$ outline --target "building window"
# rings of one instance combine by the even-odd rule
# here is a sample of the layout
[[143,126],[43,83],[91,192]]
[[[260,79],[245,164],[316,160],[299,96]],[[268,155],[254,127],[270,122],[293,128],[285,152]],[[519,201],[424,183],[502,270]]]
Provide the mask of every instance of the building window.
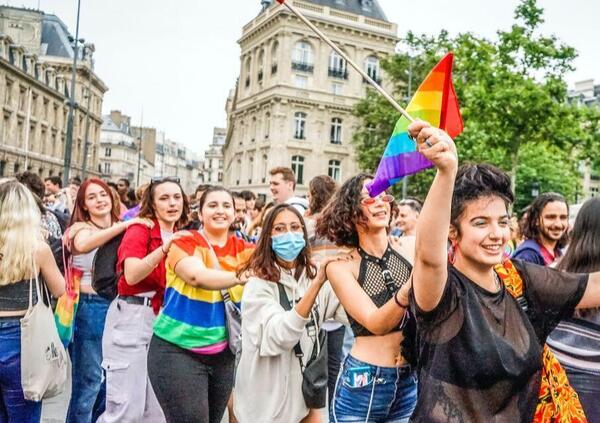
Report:
[[381,82],[379,65],[379,61],[377,57],[373,56],[370,56],[366,59],[365,64],[365,70],[368,75],[375,81],[379,84]]
[[268,172],[268,158],[266,154],[265,153],[262,157],[262,173],[261,171],[262,177],[262,183],[265,183],[266,181],[266,176]]
[[222,182],[223,180],[223,172],[220,172],[219,170],[218,175],[218,182]]
[[346,79],[348,78],[347,66],[346,62],[337,52],[333,51],[330,56],[329,65],[328,75],[335,78]]
[[292,65],[292,69],[312,73],[314,69],[313,60],[312,47],[308,42],[304,41],[300,41],[294,46]]
[[297,184],[303,185],[304,156],[301,156],[295,155],[296,156],[292,156],[291,167],[296,177]]
[[111,157],[111,152],[112,154],[111,148],[105,148],[105,157]]
[[237,161],[237,174],[236,185],[240,185],[241,174],[242,168],[241,160],[239,158]]
[[264,50],[261,50],[258,57],[258,66],[257,79],[259,83],[261,83],[263,79],[264,75],[264,69],[265,55]]
[[249,158],[249,163],[248,184],[252,184],[253,177],[254,163],[254,158],[252,157]]
[[108,174],[107,175],[111,173],[111,163],[104,163],[104,174]]
[[332,94],[335,95],[342,95],[343,91],[343,84],[339,83],[332,83]]
[[271,74],[274,75],[277,73],[278,67],[278,47],[279,45],[277,41],[275,41],[271,49]]
[[330,160],[328,164],[328,176],[329,176],[336,181],[339,182],[341,181],[341,162],[338,160]]
[[294,116],[294,138],[297,139],[305,139],[305,133],[306,117],[307,117],[306,113],[300,112],[296,112]]
[[264,138],[267,139],[269,138],[270,128],[270,122],[271,116],[269,112],[268,111],[265,115],[264,127],[265,133]]
[[341,144],[342,136],[342,119],[338,118],[333,118],[331,121],[330,142],[333,144]]
[[5,175],[5,170],[7,161],[3,160],[1,161],[0,162],[0,177],[6,176]]
[[308,78],[305,76],[299,75],[295,75],[295,77],[294,84],[296,88],[302,89],[306,89],[308,84]]
[[246,61],[245,70],[246,75],[245,86],[246,89],[249,89],[250,87],[251,80],[250,76],[251,72],[251,60],[249,57]]

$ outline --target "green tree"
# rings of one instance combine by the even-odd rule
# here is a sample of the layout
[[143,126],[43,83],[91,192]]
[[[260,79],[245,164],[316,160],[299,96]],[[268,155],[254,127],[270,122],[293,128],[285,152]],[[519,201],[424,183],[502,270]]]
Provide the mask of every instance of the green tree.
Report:
[[[407,98],[408,70],[412,69],[413,87],[417,87],[427,73],[446,52],[452,50],[455,54],[454,82],[465,123],[465,131],[456,139],[461,161],[489,162],[498,165],[509,172],[516,192],[519,206],[531,198],[530,183],[539,182],[543,190],[561,191],[572,198],[577,188],[577,171],[574,158],[582,155],[573,153],[573,147],[582,136],[582,121],[591,117],[567,102],[567,89],[563,75],[572,69],[572,62],[576,55],[575,49],[562,44],[553,36],[539,35],[539,29],[543,21],[543,11],[534,0],[523,0],[515,10],[515,23],[509,31],[498,31],[498,40],[492,41],[467,33],[451,38],[444,30],[436,37],[408,33],[404,41],[414,55],[399,54],[384,62],[382,67],[391,80],[397,98]],[[399,114],[384,100],[372,92],[356,106],[355,113],[364,123],[354,136],[359,165],[372,172],[376,167]],[[410,178],[409,194],[424,197],[431,179],[431,171]],[[562,160],[560,165],[552,166],[554,160]]]

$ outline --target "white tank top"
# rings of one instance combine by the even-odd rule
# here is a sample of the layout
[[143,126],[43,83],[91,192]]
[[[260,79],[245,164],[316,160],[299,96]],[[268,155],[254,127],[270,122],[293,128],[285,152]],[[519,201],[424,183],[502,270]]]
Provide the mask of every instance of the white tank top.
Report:
[[83,273],[80,283],[81,286],[91,286],[92,276],[92,271],[93,261],[98,248],[97,248],[89,252],[81,254],[75,255],[72,258],[73,267],[74,267],[82,271]]

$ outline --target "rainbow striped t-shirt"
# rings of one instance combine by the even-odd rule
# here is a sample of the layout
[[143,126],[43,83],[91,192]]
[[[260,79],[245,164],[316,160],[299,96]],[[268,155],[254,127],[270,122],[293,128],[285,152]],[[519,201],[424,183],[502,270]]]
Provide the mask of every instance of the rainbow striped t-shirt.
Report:
[[[225,310],[222,296],[219,290],[208,290],[190,285],[177,276],[173,270],[180,260],[190,256],[199,257],[205,264],[207,268],[215,268],[209,246],[200,233],[194,232],[192,236],[185,237],[175,240],[170,247],[166,263],[166,288],[163,307],[154,324],[154,334],[159,337],[182,348],[200,354],[216,354],[224,350],[228,345]],[[248,260],[254,248],[253,244],[248,243],[231,235],[223,247],[213,245],[221,270],[234,271]],[[232,300],[239,306],[244,288],[238,285],[228,290]]]

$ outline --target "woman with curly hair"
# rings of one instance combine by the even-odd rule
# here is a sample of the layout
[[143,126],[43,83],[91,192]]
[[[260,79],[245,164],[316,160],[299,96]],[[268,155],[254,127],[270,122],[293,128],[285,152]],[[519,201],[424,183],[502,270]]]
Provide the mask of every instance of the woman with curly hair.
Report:
[[330,421],[337,422],[375,421],[382,422],[406,422],[416,404],[417,386],[414,372],[408,361],[412,351],[409,347],[414,340],[413,325],[404,323],[413,321],[407,317],[409,277],[412,270],[413,250],[400,243],[390,243],[389,236],[393,197],[386,193],[371,199],[366,187],[372,180],[372,175],[360,174],[345,182],[324,210],[317,224],[317,235],[326,237],[337,245],[353,248],[350,260],[331,262],[327,268],[327,276],[348,316],[355,340],[351,350],[341,366],[330,410]]
[[[416,255],[410,306],[416,317],[419,342],[418,374],[419,378],[419,396],[411,421],[443,422],[452,421],[479,422],[513,422],[586,421],[577,397],[570,387],[558,363],[545,345],[546,338],[562,318],[573,315],[575,308],[600,307],[600,273],[578,274],[564,272],[519,260],[503,262],[504,248],[510,238],[509,207],[514,198],[509,175],[494,166],[483,164],[458,166],[456,149],[452,139],[444,132],[423,122],[414,122],[408,128],[411,135],[417,142],[419,151],[438,169],[424,204],[417,226]],[[447,248],[447,241],[451,241],[451,255]]]

